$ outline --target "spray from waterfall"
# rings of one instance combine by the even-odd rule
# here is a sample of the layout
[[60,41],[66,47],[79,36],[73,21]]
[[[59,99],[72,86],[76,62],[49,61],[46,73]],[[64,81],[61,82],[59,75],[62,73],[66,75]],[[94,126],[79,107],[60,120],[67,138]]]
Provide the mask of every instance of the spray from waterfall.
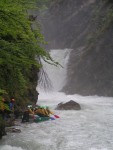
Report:
[[58,49],[54,50],[51,50],[50,53],[51,56],[55,61],[60,63],[62,65],[56,66],[48,64],[42,60],[41,61],[41,62],[43,66],[39,74],[39,78],[37,90],[40,91],[49,92],[56,91],[60,91],[62,89],[66,82],[67,68],[68,58],[69,60],[70,49]]

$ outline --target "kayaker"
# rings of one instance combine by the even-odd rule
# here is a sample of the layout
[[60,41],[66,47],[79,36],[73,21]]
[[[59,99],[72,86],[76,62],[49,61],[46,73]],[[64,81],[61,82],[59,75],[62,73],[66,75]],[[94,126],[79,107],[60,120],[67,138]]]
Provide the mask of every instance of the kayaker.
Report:
[[34,114],[35,112],[35,115],[38,115],[40,117],[49,117],[51,113],[52,114],[55,114],[49,110],[49,107],[46,108],[42,106],[40,106],[35,110]]
[[7,100],[4,98],[2,98],[3,108],[2,107],[3,115],[3,119],[8,120],[6,119],[10,118],[10,115],[9,115],[11,111],[10,112],[9,104],[8,100]]
[[9,107],[12,112],[14,112],[15,100],[16,99],[12,98],[9,104]]
[[28,105],[23,114],[22,119],[22,123],[26,122],[30,122],[29,121],[30,114],[34,115],[34,113],[32,109],[32,106],[30,105]]
[[50,111],[49,107],[47,105],[46,110],[49,116],[52,114],[53,116],[54,114],[54,112]]
[[22,123],[27,122],[29,122],[29,109],[28,108],[24,110],[26,111],[23,112],[22,120]]

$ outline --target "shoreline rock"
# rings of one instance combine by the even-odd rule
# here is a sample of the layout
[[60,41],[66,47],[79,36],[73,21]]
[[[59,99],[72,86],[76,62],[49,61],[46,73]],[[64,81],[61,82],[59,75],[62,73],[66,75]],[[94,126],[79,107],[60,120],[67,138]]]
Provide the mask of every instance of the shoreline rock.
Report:
[[15,133],[20,133],[22,131],[18,128],[14,127],[6,127],[6,132]]

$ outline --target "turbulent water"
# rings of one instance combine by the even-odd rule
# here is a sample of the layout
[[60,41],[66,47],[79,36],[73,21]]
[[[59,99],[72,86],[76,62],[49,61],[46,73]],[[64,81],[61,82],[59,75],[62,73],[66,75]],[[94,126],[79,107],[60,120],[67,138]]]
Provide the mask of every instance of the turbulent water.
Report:
[[[4,137],[3,138],[0,142],[0,150],[113,150],[113,98],[101,97],[95,96],[91,96],[83,97],[79,95],[65,95],[64,93],[56,92],[49,93],[47,94],[40,90],[39,100],[39,104],[42,105],[46,105],[50,106],[51,109],[54,110],[55,114],[59,115],[61,117],[58,119],[52,120],[40,123],[35,123],[23,124],[18,127],[23,131],[20,133],[8,133],[8,135]],[[61,102],[66,102],[70,100],[74,100],[80,104],[81,106],[81,110],[79,111],[75,111],[71,110],[67,111],[61,111],[55,110],[56,105]],[[62,74],[60,74],[61,77],[60,79],[56,78],[57,80],[58,81],[62,78],[63,80]],[[50,78],[54,81],[55,79],[55,74],[54,76]],[[56,51],[51,52],[56,54]],[[65,75],[63,74],[64,78],[66,79]],[[59,84],[62,82],[58,82],[57,83]],[[56,83],[54,85],[56,88]],[[67,59],[65,56],[64,62],[66,58]],[[58,90],[58,86],[57,84],[57,88]],[[54,68],[53,71],[54,73]]]

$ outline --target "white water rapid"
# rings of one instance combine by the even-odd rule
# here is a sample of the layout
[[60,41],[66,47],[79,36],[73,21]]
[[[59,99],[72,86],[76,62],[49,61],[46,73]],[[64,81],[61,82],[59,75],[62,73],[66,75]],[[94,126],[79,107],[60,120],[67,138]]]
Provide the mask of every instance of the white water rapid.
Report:
[[[102,97],[94,96],[89,96],[85,97],[78,95],[66,95],[63,93],[57,92],[65,85],[66,75],[66,65],[68,61],[68,54],[69,54],[67,50],[62,51],[58,50],[54,50],[50,52],[57,60],[60,59],[60,63],[64,66],[64,70],[60,69],[56,70],[55,67],[51,67],[50,65],[45,65],[46,70],[49,76],[53,83],[54,91],[50,93],[46,93],[40,88],[37,90],[40,92],[39,99],[39,105],[48,105],[52,109],[53,109],[55,113],[61,117],[55,120],[40,123],[22,124],[19,128],[23,131],[20,133],[10,133],[6,136],[0,141],[0,150],[113,150],[113,98]],[[79,111],[67,110],[69,111],[59,111],[54,109],[58,103],[62,102],[66,102],[70,100],[73,100],[77,102],[81,105],[81,110]]]

